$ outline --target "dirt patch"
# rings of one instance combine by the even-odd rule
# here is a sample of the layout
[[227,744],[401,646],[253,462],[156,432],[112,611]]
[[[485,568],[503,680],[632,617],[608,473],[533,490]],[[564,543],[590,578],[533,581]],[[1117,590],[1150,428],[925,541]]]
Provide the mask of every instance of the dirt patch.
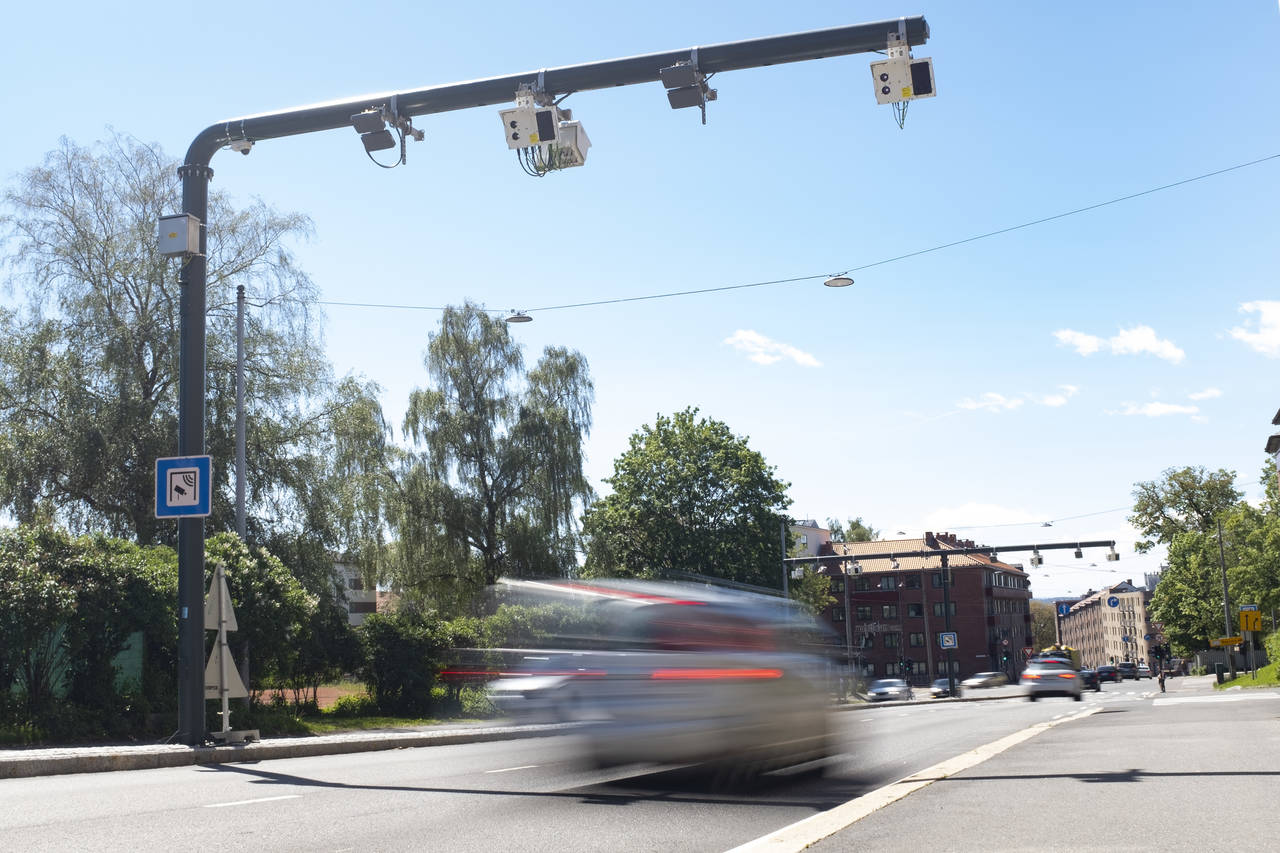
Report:
[[[324,709],[334,706],[340,697],[350,695],[362,695],[365,691],[363,685],[327,685],[319,688],[317,692],[317,700],[319,708]],[[269,690],[257,693],[257,698],[264,703],[271,703],[275,695],[279,694],[285,702],[292,702],[294,697],[292,691]]]

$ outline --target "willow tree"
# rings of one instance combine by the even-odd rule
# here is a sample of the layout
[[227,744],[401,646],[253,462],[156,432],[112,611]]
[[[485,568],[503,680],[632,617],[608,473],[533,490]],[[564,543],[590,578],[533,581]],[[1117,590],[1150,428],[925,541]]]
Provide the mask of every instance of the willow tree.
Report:
[[[14,307],[0,309],[0,508],[22,522],[51,514],[77,531],[103,531],[147,543],[173,540],[177,526],[154,519],[154,460],[177,452],[179,332],[177,264],[156,252],[157,218],[182,208],[177,163],[157,147],[114,133],[106,142],[85,148],[65,139],[39,165],[21,172],[4,194],[0,220],[5,288],[16,297]],[[292,257],[291,243],[310,234],[311,222],[302,215],[277,212],[260,201],[238,206],[220,192],[209,197],[206,450],[213,456],[215,490],[210,529],[229,530],[234,524],[233,482],[236,288],[243,284],[250,304],[246,319],[246,407],[248,434],[249,538],[263,540],[284,530],[314,531],[313,518],[343,513],[327,508],[336,420],[367,406],[376,391],[356,381],[333,384],[314,315],[316,288]]]
[[568,574],[576,564],[577,538],[576,517],[593,493],[583,472],[583,441],[589,433],[594,392],[585,358],[578,352],[548,346],[532,369],[525,369],[522,347],[512,339],[505,322],[470,302],[445,309],[439,330],[430,335],[424,362],[431,384],[412,391],[403,428],[410,445],[393,479],[387,511],[393,542],[389,565],[396,581],[410,594],[428,599],[444,610],[460,609],[501,576],[551,576]]

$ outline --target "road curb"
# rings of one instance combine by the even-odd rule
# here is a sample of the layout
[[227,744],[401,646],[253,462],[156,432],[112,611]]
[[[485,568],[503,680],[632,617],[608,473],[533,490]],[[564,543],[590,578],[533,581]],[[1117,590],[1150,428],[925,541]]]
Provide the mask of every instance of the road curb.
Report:
[[173,745],[127,746],[19,750],[0,754],[0,779],[80,773],[90,773],[229,763],[249,763],[266,760],[496,741],[560,734],[569,727],[566,723],[430,731],[386,732],[322,736],[309,738],[275,738],[244,745],[205,747]]

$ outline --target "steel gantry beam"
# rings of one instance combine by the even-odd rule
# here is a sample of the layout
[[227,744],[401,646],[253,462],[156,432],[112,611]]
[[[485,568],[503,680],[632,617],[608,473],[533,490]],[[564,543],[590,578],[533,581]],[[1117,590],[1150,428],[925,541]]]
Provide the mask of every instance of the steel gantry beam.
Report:
[[[180,273],[179,455],[203,456],[205,439],[205,315],[206,307],[208,186],[213,173],[209,165],[216,151],[233,142],[246,143],[348,127],[353,114],[382,108],[402,118],[512,102],[521,85],[536,87],[547,97],[661,80],[660,70],[683,61],[696,61],[697,70],[706,74],[884,50],[891,39],[904,35],[910,47],[926,43],[930,29],[922,16],[904,18],[688,48],[436,86],[410,91],[384,93],[219,121],[196,135],[179,170],[183,185],[183,211],[199,223],[199,250],[186,258]],[[204,552],[203,518],[179,519],[179,737],[185,745],[199,745],[205,741],[203,598]]]

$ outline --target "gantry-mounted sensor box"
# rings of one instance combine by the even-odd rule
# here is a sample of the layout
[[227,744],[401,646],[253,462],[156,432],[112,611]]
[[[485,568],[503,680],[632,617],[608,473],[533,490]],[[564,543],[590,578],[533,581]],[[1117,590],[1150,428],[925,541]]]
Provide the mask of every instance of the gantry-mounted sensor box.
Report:
[[932,62],[931,58],[919,59],[912,59],[908,56],[901,56],[871,63],[870,67],[875,90],[877,104],[897,103],[936,95]]
[[500,111],[500,116],[503,123],[508,148],[512,150],[557,142],[557,129],[560,123],[560,111],[554,107],[521,106]]
[[171,257],[189,254],[198,254],[200,249],[200,222],[195,216],[188,214],[178,214],[163,217],[159,220],[158,233],[158,250],[162,256]]

